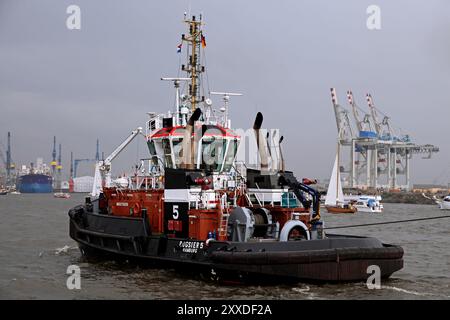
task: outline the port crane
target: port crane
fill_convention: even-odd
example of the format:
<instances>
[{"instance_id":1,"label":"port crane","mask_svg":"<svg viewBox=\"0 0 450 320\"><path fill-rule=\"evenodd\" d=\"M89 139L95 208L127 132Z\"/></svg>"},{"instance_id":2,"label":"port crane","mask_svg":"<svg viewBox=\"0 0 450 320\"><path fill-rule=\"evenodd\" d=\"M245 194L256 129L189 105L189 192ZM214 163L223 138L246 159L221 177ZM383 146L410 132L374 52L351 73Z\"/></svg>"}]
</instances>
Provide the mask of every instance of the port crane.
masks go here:
<instances>
[{"instance_id":1,"label":"port crane","mask_svg":"<svg viewBox=\"0 0 450 320\"><path fill-rule=\"evenodd\" d=\"M369 140L373 139L377 135L374 133L373 124L372 126L370 115L367 113L357 105L351 90L347 90L347 98L348 102L352 109L353 116L360 138L363 137ZM368 147L361 144L357 144L352 148L357 152L352 152L351 157L353 162L360 166L350 166L350 179L352 184L356 184L360 177L364 172L364 171L369 172L370 168L370 164L369 153L370 151ZM361 120L360 112L364 114L363 118Z\"/></svg>"},{"instance_id":2,"label":"port crane","mask_svg":"<svg viewBox=\"0 0 450 320\"><path fill-rule=\"evenodd\" d=\"M144 129L141 127L136 128L138 129L133 130L129 136L104 160L97 161L95 169L94 183L93 188L91 195L95 197L99 195L102 190L102 186L110 187L112 184L111 173L111 169L112 161L133 141L135 137L139 135L143 135L142 130Z\"/></svg>"},{"instance_id":3,"label":"port crane","mask_svg":"<svg viewBox=\"0 0 450 320\"><path fill-rule=\"evenodd\" d=\"M332 103L336 119L337 128L340 135L339 142L341 146L350 148L350 166L348 170L340 170L344 173L348 173L348 177L344 181L349 188L365 188L410 189L410 160L414 154L423 154L422 158L427 159L434 153L438 152L439 148L430 144L420 145L413 143L408 134L397 134L392 125L389 117L376 107L371 94L366 94L366 99L369 109L368 114L356 105L353 94L349 89L347 93L348 101L352 109L354 121L358 135L353 131L349 118L349 112L337 103L336 90L332 87L331 92ZM403 175L405 179L405 184L401 185L398 180L398 175ZM364 182L360 179L366 170ZM364 113L364 117L361 119L360 111ZM359 161L359 157L363 157L363 161Z\"/></svg>"},{"instance_id":4,"label":"port crane","mask_svg":"<svg viewBox=\"0 0 450 320\"><path fill-rule=\"evenodd\" d=\"M6 158L0 147L0 157L2 161L4 164L6 171L6 176L5 185L10 188L14 184L12 180L13 172L11 171L15 170L15 165L13 161L12 162L11 149L11 134L12 133L8 132L7 139L7 143Z\"/></svg>"},{"instance_id":5,"label":"port crane","mask_svg":"<svg viewBox=\"0 0 450 320\"><path fill-rule=\"evenodd\" d=\"M73 162L73 176L74 178L77 177L77 170L80 163L85 162L94 162L97 160L93 159L89 159L85 158L87 159L74 159Z\"/></svg>"},{"instance_id":6,"label":"port crane","mask_svg":"<svg viewBox=\"0 0 450 320\"><path fill-rule=\"evenodd\" d=\"M338 130L340 133L340 138L339 142L343 145L351 145L354 134L350 121L349 112L338 103L336 92L336 88L331 88L331 94L332 102L335 114L336 122Z\"/></svg>"},{"instance_id":7,"label":"port crane","mask_svg":"<svg viewBox=\"0 0 450 320\"><path fill-rule=\"evenodd\" d=\"M1 159L3 164L5 168L5 171L1 170L0 171L0 186L2 186L2 182L4 182L6 185L7 176L6 172L7 167L8 167L6 158L2 150L2 148L0 148L0 159ZM4 179L6 180L3 180Z\"/></svg>"},{"instance_id":8,"label":"port crane","mask_svg":"<svg viewBox=\"0 0 450 320\"><path fill-rule=\"evenodd\" d=\"M91 159L87 158L83 159L77 159L73 160L73 154L71 151L71 163L70 176L72 179L76 177L77 177L77 173L78 165L83 162L98 162L100 159L99 143L99 139L97 139L96 144L96 152L95 159Z\"/></svg>"},{"instance_id":9,"label":"port crane","mask_svg":"<svg viewBox=\"0 0 450 320\"><path fill-rule=\"evenodd\" d=\"M347 97L349 104L352 108L353 115L358 131L362 131L373 132L372 124L370 120L370 115L368 114L356 104L353 94L351 90L347 91ZM364 113L364 117L360 120L360 116L359 112L360 112Z\"/></svg>"}]
</instances>

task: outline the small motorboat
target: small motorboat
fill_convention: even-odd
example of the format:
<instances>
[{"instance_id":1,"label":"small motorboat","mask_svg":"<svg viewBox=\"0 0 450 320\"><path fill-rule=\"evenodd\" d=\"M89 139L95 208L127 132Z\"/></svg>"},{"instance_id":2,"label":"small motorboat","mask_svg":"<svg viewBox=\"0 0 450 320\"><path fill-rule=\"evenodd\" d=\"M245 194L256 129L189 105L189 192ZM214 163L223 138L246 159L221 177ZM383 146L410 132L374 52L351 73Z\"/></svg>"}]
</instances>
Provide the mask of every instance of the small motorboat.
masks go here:
<instances>
[{"instance_id":1,"label":"small motorboat","mask_svg":"<svg viewBox=\"0 0 450 320\"><path fill-rule=\"evenodd\" d=\"M7 191L2 189L1 191L0 189L0 195L6 195L9 193Z\"/></svg>"},{"instance_id":2,"label":"small motorboat","mask_svg":"<svg viewBox=\"0 0 450 320\"><path fill-rule=\"evenodd\" d=\"M363 195L365 196L360 196L356 199L349 202L360 212L378 213L382 213L384 208L380 201L382 197L378 196L367 196Z\"/></svg>"},{"instance_id":3,"label":"small motorboat","mask_svg":"<svg viewBox=\"0 0 450 320\"><path fill-rule=\"evenodd\" d=\"M57 198L63 198L65 199L70 198L70 194L68 193L60 192L56 192L58 193L54 193L54 197Z\"/></svg>"},{"instance_id":4,"label":"small motorboat","mask_svg":"<svg viewBox=\"0 0 450 320\"><path fill-rule=\"evenodd\" d=\"M433 198L438 205L441 210L450 210L450 195L448 195L441 199L440 199L435 196Z\"/></svg>"}]
</instances>

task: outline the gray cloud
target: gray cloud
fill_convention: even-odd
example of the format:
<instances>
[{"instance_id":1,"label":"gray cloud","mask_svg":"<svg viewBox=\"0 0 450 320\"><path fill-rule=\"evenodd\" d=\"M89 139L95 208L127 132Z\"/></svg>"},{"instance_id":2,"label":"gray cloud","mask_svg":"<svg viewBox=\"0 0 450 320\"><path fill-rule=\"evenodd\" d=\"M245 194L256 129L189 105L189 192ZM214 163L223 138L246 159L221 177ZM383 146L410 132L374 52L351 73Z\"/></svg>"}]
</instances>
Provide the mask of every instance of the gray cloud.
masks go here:
<instances>
[{"instance_id":1,"label":"gray cloud","mask_svg":"<svg viewBox=\"0 0 450 320\"><path fill-rule=\"evenodd\" d=\"M144 124L147 111L163 112L173 107L173 94L170 85L159 80L161 76L176 76L179 59L175 48L185 27L182 23L182 15L190 6L192 13L203 12L206 24L208 74L210 89L243 92L244 96L233 99L231 114L235 127L250 127L257 110L264 113L266 127L280 127L286 139L285 149L287 163L299 176L328 177L334 159L336 130L328 88L335 86L343 103L347 89L352 89L359 104L365 108L364 94L371 91L377 105L390 116L395 124L409 132L416 142L437 144L442 151L430 160L413 159L413 182L448 182L450 172L442 174L450 156L447 144L450 67L448 62L449 6L445 1L375 1L381 7L382 31L369 31L366 27L366 9L373 1L244 1L120 1L86 0L58 1L54 0L32 1L0 0L0 138L5 143L7 131L12 131L14 161L27 164L40 155L50 162L53 134L63 143L65 170L68 174L69 150L80 158L95 156L95 138L101 139L102 150L108 153L133 129ZM127 170L133 160L146 155L145 143L133 143L130 149L118 159L117 172ZM82 31L70 31L65 28L66 6L77 3L82 9Z\"/></svg>"}]
</instances>

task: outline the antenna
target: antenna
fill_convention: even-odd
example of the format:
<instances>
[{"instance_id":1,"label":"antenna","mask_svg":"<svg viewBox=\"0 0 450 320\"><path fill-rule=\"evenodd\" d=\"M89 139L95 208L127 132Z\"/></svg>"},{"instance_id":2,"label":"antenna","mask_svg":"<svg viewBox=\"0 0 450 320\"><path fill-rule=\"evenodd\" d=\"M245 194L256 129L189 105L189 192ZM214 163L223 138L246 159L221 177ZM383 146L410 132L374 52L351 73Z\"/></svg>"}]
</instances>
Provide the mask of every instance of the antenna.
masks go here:
<instances>
[{"instance_id":1,"label":"antenna","mask_svg":"<svg viewBox=\"0 0 450 320\"><path fill-rule=\"evenodd\" d=\"M194 112L197 107L197 104L204 101L204 97L200 95L200 74L205 71L205 67L201 65L201 58L200 60L201 49L204 45L204 36L201 29L203 23L201 17L198 21L194 15L190 20L185 18L184 22L189 25L189 34L182 34L182 41L187 43L187 65L182 65L180 70L187 72L190 79L189 89L188 90L190 99L191 111Z\"/></svg>"},{"instance_id":2,"label":"antenna","mask_svg":"<svg viewBox=\"0 0 450 320\"><path fill-rule=\"evenodd\" d=\"M73 179L73 174L74 170L73 165L73 153L71 150L70 157L70 178Z\"/></svg>"},{"instance_id":3,"label":"antenna","mask_svg":"<svg viewBox=\"0 0 450 320\"><path fill-rule=\"evenodd\" d=\"M176 124L179 125L185 125L186 121L185 116L187 117L187 113L183 112L180 108L180 81L191 81L191 78L175 77L164 77L160 79L163 81L171 81L173 82L176 93L176 114L178 115L176 119Z\"/></svg>"},{"instance_id":4,"label":"antenna","mask_svg":"<svg viewBox=\"0 0 450 320\"><path fill-rule=\"evenodd\" d=\"M210 94L211 95L223 95L224 107L220 110L225 113L224 114L223 126L226 128L230 128L231 126L230 120L228 118L228 105L230 98L230 96L240 96L244 95L242 93L222 92L211 91Z\"/></svg>"}]
</instances>

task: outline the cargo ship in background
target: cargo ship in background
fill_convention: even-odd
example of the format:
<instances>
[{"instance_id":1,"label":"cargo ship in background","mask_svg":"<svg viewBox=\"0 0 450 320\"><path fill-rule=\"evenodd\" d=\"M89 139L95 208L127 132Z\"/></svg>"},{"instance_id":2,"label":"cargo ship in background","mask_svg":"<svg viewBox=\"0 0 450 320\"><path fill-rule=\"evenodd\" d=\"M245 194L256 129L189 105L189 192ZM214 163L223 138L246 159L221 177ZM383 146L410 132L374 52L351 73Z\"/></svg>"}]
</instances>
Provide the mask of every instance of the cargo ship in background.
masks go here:
<instances>
[{"instance_id":1,"label":"cargo ship in background","mask_svg":"<svg viewBox=\"0 0 450 320\"><path fill-rule=\"evenodd\" d=\"M19 176L18 187L19 185L19 192L24 193L50 193L54 191L52 186L53 180L50 175L40 174L28 174L23 176Z\"/></svg>"},{"instance_id":2,"label":"cargo ship in background","mask_svg":"<svg viewBox=\"0 0 450 320\"><path fill-rule=\"evenodd\" d=\"M0 148L0 157L5 164L6 173L4 179L0 173L0 194L42 193L50 193L55 192L59 195L70 188L68 182L62 181L62 148L59 143L59 156L57 160L56 145L56 136L54 136L52 158L50 165L45 164L42 157L37 158L36 162L25 165L16 166L12 158L11 147L11 132L8 131L6 157L4 157Z\"/></svg>"},{"instance_id":3,"label":"cargo ship in background","mask_svg":"<svg viewBox=\"0 0 450 320\"><path fill-rule=\"evenodd\" d=\"M35 166L32 162L29 166L22 165L18 173L17 184L17 188L20 193L49 193L53 192L53 180L50 167L45 164L42 158L38 158Z\"/></svg>"}]
</instances>

